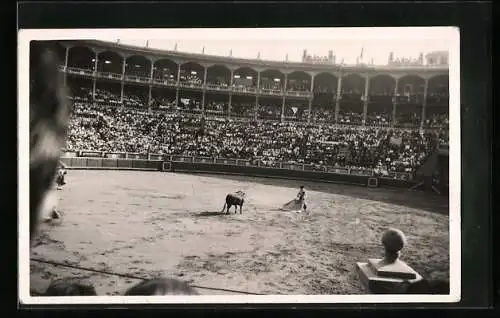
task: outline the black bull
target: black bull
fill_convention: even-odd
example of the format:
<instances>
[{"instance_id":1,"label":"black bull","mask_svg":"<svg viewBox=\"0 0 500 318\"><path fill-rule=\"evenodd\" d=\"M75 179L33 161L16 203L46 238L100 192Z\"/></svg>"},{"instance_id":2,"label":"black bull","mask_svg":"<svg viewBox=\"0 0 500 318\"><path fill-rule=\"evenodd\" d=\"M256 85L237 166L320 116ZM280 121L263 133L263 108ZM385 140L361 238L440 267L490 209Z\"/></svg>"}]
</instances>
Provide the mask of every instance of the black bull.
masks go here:
<instances>
[{"instance_id":1,"label":"black bull","mask_svg":"<svg viewBox=\"0 0 500 318\"><path fill-rule=\"evenodd\" d=\"M222 213L226 208L226 214L229 214L229 210L233 205L235 208L235 213L237 213L237 208L239 205L240 209L240 214L242 214L242 207L244 203L244 196L239 194L231 193L227 194L224 206L222 210Z\"/></svg>"}]
</instances>

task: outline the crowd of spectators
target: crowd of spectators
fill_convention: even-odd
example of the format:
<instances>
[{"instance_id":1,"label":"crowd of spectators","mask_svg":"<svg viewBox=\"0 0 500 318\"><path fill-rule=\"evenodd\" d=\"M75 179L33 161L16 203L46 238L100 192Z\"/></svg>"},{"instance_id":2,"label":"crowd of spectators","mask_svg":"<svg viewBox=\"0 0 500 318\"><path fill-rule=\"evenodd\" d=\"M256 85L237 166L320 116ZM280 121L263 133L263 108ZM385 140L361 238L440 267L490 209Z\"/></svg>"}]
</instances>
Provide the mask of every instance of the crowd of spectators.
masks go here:
<instances>
[{"instance_id":1,"label":"crowd of spectators","mask_svg":"<svg viewBox=\"0 0 500 318\"><path fill-rule=\"evenodd\" d=\"M154 67L153 72L153 79L165 81L165 80L177 82L177 72L173 70L171 70L167 68L158 67Z\"/></svg>"},{"instance_id":2,"label":"crowd of spectators","mask_svg":"<svg viewBox=\"0 0 500 318\"><path fill-rule=\"evenodd\" d=\"M289 81L287 84L287 90L290 91L302 92L306 92L310 91L310 84L306 81Z\"/></svg>"},{"instance_id":3,"label":"crowd of spectators","mask_svg":"<svg viewBox=\"0 0 500 318\"><path fill-rule=\"evenodd\" d=\"M224 102L209 101L205 106L205 110L210 113L218 114L222 115L227 111L228 105L228 103Z\"/></svg>"},{"instance_id":4,"label":"crowd of spectators","mask_svg":"<svg viewBox=\"0 0 500 318\"><path fill-rule=\"evenodd\" d=\"M95 101L101 104L110 105L123 105L135 108L147 108L147 96L125 90L123 99L117 94L97 87ZM177 110L184 111L201 110L200 100L194 99L189 103L183 103L181 98L177 108L175 97L168 97L152 95L151 105L152 109ZM419 127L421 123L421 110L408 107L401 106L396 115L395 126L406 128ZM337 123L343 125L363 125L362 109L355 111L349 109L359 109L363 104L359 101L351 106L344 104L339 111ZM331 109L318 105L313 104L310 117L313 122L320 123L335 123L334 105L330 105ZM366 125L375 126L392 126L392 111L382 111L374 112L369 109L367 114ZM231 116L255 118L255 103L241 103L233 102L231 106ZM436 114L429 113L424 122L424 128L448 128L448 115L440 113ZM258 117L262 119L281 120L281 105L261 105L258 110ZM286 104L285 109L285 120L308 120L308 107L297 107L297 111L293 112L294 106ZM215 102L206 100L205 111L213 114L228 115L228 102ZM72 88L72 94L74 101L88 102L92 101L92 89L83 87Z\"/></svg>"},{"instance_id":5,"label":"crowd of spectators","mask_svg":"<svg viewBox=\"0 0 500 318\"><path fill-rule=\"evenodd\" d=\"M235 102L231 104L231 114L232 116L254 118L255 116L255 104L253 103L237 102Z\"/></svg>"},{"instance_id":6,"label":"crowd of spectators","mask_svg":"<svg viewBox=\"0 0 500 318\"><path fill-rule=\"evenodd\" d=\"M285 119L294 120L307 121L308 115L308 106L306 105L287 105L289 104L285 105L285 111L284 113Z\"/></svg>"},{"instance_id":7,"label":"crowd of spectators","mask_svg":"<svg viewBox=\"0 0 500 318\"><path fill-rule=\"evenodd\" d=\"M320 106L312 105L311 112L311 120L312 122L321 123L325 123L329 122L331 123L335 121L335 112L333 106L329 109Z\"/></svg>"},{"instance_id":8,"label":"crowd of spectators","mask_svg":"<svg viewBox=\"0 0 500 318\"><path fill-rule=\"evenodd\" d=\"M147 79L151 77L151 75L150 70L148 70L144 68L136 67L136 65L132 66L127 66L125 72L126 76L132 76L145 78Z\"/></svg>"},{"instance_id":9,"label":"crowd of spectators","mask_svg":"<svg viewBox=\"0 0 500 318\"><path fill-rule=\"evenodd\" d=\"M386 127L391 125L392 118L392 114L390 113L377 112L373 112L371 113L367 113L366 124L372 126L379 126Z\"/></svg>"},{"instance_id":10,"label":"crowd of spectators","mask_svg":"<svg viewBox=\"0 0 500 318\"><path fill-rule=\"evenodd\" d=\"M259 105L258 114L259 118L273 120L279 120L281 117L282 107L277 105L261 105L263 104Z\"/></svg>"},{"instance_id":11,"label":"crowd of spectators","mask_svg":"<svg viewBox=\"0 0 500 318\"><path fill-rule=\"evenodd\" d=\"M396 115L395 126L398 127L409 128L414 127L418 127L421 123L421 116L422 115L417 112L413 112L409 111L411 112L403 112L399 113Z\"/></svg>"},{"instance_id":12,"label":"crowd of spectators","mask_svg":"<svg viewBox=\"0 0 500 318\"><path fill-rule=\"evenodd\" d=\"M194 85L199 86L203 84L203 80L196 74L191 73L187 73L181 72L180 81L182 83L186 84L190 84Z\"/></svg>"},{"instance_id":13,"label":"crowd of spectators","mask_svg":"<svg viewBox=\"0 0 500 318\"><path fill-rule=\"evenodd\" d=\"M208 76L207 79L207 84L210 85L219 86L225 88L227 88L228 87L229 79L224 78L219 76L217 77Z\"/></svg>"},{"instance_id":14,"label":"crowd of spectators","mask_svg":"<svg viewBox=\"0 0 500 318\"><path fill-rule=\"evenodd\" d=\"M274 81L269 80L265 81L262 81L260 87L262 89L266 90L281 91L283 88L282 83L279 81Z\"/></svg>"},{"instance_id":15,"label":"crowd of spectators","mask_svg":"<svg viewBox=\"0 0 500 318\"><path fill-rule=\"evenodd\" d=\"M338 116L338 123L342 125L362 125L363 123L363 115L362 113L352 112L340 110Z\"/></svg>"},{"instance_id":16,"label":"crowd of spectators","mask_svg":"<svg viewBox=\"0 0 500 318\"><path fill-rule=\"evenodd\" d=\"M329 125L311 125L296 122L246 121L217 118L201 118L157 111L151 112L123 107L112 107L92 106L88 103L74 102L75 111L70 123L67 144L67 150L88 150L114 152L146 152L169 155L234 158L253 160L260 160L261 164L274 166L280 162L312 164L320 166L330 166L356 168L384 169L388 172L411 172L420 165L438 140L445 141L447 137L445 130L438 136L432 133L422 134L415 130L390 130L374 128L341 128Z\"/></svg>"},{"instance_id":17,"label":"crowd of spectators","mask_svg":"<svg viewBox=\"0 0 500 318\"><path fill-rule=\"evenodd\" d=\"M446 128L446 130L449 126L449 116L445 114L428 114L426 115L426 119L424 122L424 127L427 128Z\"/></svg>"},{"instance_id":18,"label":"crowd of spectators","mask_svg":"<svg viewBox=\"0 0 500 318\"><path fill-rule=\"evenodd\" d=\"M99 103L103 103L111 105L116 104L114 105L118 105L121 104L121 100L119 95L115 94L108 90L98 89L96 89L96 93L95 100ZM89 91L85 93L86 96L90 98L91 94L91 92Z\"/></svg>"}]
</instances>

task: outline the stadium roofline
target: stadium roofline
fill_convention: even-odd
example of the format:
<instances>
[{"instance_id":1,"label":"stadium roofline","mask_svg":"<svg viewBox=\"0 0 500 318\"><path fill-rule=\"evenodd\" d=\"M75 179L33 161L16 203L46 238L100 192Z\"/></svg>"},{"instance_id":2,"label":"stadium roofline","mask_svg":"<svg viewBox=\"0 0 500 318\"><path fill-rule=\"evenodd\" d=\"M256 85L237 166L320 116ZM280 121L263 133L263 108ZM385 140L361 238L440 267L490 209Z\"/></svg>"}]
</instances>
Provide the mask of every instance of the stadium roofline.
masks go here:
<instances>
[{"instance_id":1,"label":"stadium roofline","mask_svg":"<svg viewBox=\"0 0 500 318\"><path fill-rule=\"evenodd\" d=\"M287 69L293 72L299 71L320 73L323 72L359 72L365 73L378 72L392 72L396 73L413 72L428 72L447 73L449 69L448 65L444 65L403 66L377 65L341 65L317 64L298 62L275 61L258 59L249 59L225 56L211 55L159 49L129 45L125 44L98 40L86 39L80 40L60 40L57 42L82 46L82 42L93 48L98 48L108 50L115 50L133 55L142 55L160 57L158 59L166 58L176 60L184 60L204 64L222 64L240 67L258 68L263 70L270 69L282 70Z\"/></svg>"}]
</instances>

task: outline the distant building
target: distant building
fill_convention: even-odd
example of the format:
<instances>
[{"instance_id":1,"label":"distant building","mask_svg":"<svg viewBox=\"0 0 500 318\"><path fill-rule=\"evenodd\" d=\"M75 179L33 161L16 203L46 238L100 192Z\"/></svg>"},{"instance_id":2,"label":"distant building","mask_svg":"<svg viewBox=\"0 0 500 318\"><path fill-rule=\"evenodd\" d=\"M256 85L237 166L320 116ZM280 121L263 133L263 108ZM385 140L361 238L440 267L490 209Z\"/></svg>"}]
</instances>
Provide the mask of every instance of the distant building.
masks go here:
<instances>
[{"instance_id":1,"label":"distant building","mask_svg":"<svg viewBox=\"0 0 500 318\"><path fill-rule=\"evenodd\" d=\"M448 63L449 53L446 51L435 51L429 53L425 56L426 60L426 64L430 66L431 65L448 65L449 61Z\"/></svg>"}]
</instances>

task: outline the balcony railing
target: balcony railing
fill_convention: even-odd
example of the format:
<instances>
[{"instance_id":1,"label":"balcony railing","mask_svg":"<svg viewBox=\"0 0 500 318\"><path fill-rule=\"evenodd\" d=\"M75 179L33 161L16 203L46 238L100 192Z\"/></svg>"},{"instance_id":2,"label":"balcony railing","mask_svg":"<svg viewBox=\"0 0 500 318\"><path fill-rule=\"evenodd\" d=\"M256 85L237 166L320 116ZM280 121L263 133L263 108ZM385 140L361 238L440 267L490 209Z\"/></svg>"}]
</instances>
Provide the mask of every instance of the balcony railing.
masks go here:
<instances>
[{"instance_id":1,"label":"balcony railing","mask_svg":"<svg viewBox=\"0 0 500 318\"><path fill-rule=\"evenodd\" d=\"M82 75L87 76L92 76L94 75L94 71L87 69L72 67L67 67L66 70L67 73L74 74Z\"/></svg>"},{"instance_id":2,"label":"balcony railing","mask_svg":"<svg viewBox=\"0 0 500 318\"><path fill-rule=\"evenodd\" d=\"M173 87L177 86L177 81L175 80L170 79L166 79L154 78L153 81L154 84L163 85Z\"/></svg>"},{"instance_id":3,"label":"balcony railing","mask_svg":"<svg viewBox=\"0 0 500 318\"><path fill-rule=\"evenodd\" d=\"M230 87L229 86L213 84L206 84L205 87L207 90L218 91L229 91L230 89Z\"/></svg>"},{"instance_id":4,"label":"balcony railing","mask_svg":"<svg viewBox=\"0 0 500 318\"><path fill-rule=\"evenodd\" d=\"M260 91L261 94L270 95L279 96L283 94L283 91L281 90L271 89L261 88Z\"/></svg>"},{"instance_id":5,"label":"balcony railing","mask_svg":"<svg viewBox=\"0 0 500 318\"><path fill-rule=\"evenodd\" d=\"M151 82L150 78L136 75L131 75L125 74L124 78L129 81L132 81L140 83L149 83Z\"/></svg>"},{"instance_id":6,"label":"balcony railing","mask_svg":"<svg viewBox=\"0 0 500 318\"><path fill-rule=\"evenodd\" d=\"M97 72L97 77L101 78L105 78L121 80L122 79L122 75L117 73L105 72Z\"/></svg>"},{"instance_id":7,"label":"balcony railing","mask_svg":"<svg viewBox=\"0 0 500 318\"><path fill-rule=\"evenodd\" d=\"M288 96L303 97L310 97L312 96L311 92L305 91L290 91L290 90L286 92L287 97Z\"/></svg>"},{"instance_id":8,"label":"balcony railing","mask_svg":"<svg viewBox=\"0 0 500 318\"><path fill-rule=\"evenodd\" d=\"M203 88L203 84L201 83L185 82L180 82L179 85L180 87L187 88Z\"/></svg>"}]
</instances>

